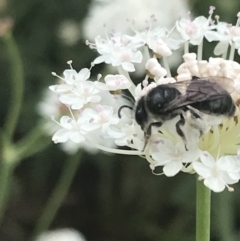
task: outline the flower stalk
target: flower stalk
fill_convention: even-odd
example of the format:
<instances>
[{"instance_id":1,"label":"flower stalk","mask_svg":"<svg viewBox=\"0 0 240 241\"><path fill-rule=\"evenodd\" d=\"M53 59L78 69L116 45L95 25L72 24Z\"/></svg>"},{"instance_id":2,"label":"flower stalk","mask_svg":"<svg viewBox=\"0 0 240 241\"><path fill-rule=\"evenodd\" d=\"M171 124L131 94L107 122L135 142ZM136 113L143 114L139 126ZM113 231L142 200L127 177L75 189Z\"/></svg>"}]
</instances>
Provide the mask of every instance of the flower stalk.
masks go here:
<instances>
[{"instance_id":1,"label":"flower stalk","mask_svg":"<svg viewBox=\"0 0 240 241\"><path fill-rule=\"evenodd\" d=\"M13 138L14 134L18 121L22 105L23 94L24 88L24 78L23 65L19 50L17 44L14 39L11 32L7 32L2 38L6 47L7 52L9 60L10 70L10 77L12 94L9 103L8 111L2 133L1 138L1 150L0 179L0 226L3 219L9 194L11 187L10 187L15 166L21 160L36 153L40 151L50 144L50 141L47 140L40 142L43 136L41 128L42 130L42 124L36 127L32 130L24 137L18 143L14 144Z\"/></svg>"},{"instance_id":2,"label":"flower stalk","mask_svg":"<svg viewBox=\"0 0 240 241\"><path fill-rule=\"evenodd\" d=\"M46 136L45 137L43 131L43 127L44 123L41 122L37 125L31 130L19 141L15 144L18 155L18 158L19 160L33 155L39 152L47 147L51 144L51 140Z\"/></svg>"},{"instance_id":3,"label":"flower stalk","mask_svg":"<svg viewBox=\"0 0 240 241\"><path fill-rule=\"evenodd\" d=\"M203 182L197 179L196 192L196 241L210 241L210 219L211 199L211 190L206 187L203 183Z\"/></svg>"},{"instance_id":4,"label":"flower stalk","mask_svg":"<svg viewBox=\"0 0 240 241\"><path fill-rule=\"evenodd\" d=\"M234 229L233 231L234 223L234 218L235 214L234 209L234 193L230 193L225 191L218 196L216 201L217 203L216 214L215 216L218 221L217 228L218 232L218 237L220 241L234 241L235 239L233 233L234 235Z\"/></svg>"},{"instance_id":5,"label":"flower stalk","mask_svg":"<svg viewBox=\"0 0 240 241\"><path fill-rule=\"evenodd\" d=\"M166 57L163 56L162 60L163 58L163 64L167 72L167 77L172 77L171 74L170 68Z\"/></svg>"},{"instance_id":6,"label":"flower stalk","mask_svg":"<svg viewBox=\"0 0 240 241\"><path fill-rule=\"evenodd\" d=\"M197 60L200 61L202 60L203 50L203 41L200 41L202 42L198 45L197 52Z\"/></svg>"},{"instance_id":7,"label":"flower stalk","mask_svg":"<svg viewBox=\"0 0 240 241\"><path fill-rule=\"evenodd\" d=\"M235 50L235 43L232 43L232 45L230 51L229 60L234 60Z\"/></svg>"},{"instance_id":8,"label":"flower stalk","mask_svg":"<svg viewBox=\"0 0 240 241\"><path fill-rule=\"evenodd\" d=\"M4 215L4 211L5 211L10 189L11 181L12 173L13 175L14 166L12 162L7 162L3 160L0 166L0 226L2 223Z\"/></svg>"},{"instance_id":9,"label":"flower stalk","mask_svg":"<svg viewBox=\"0 0 240 241\"><path fill-rule=\"evenodd\" d=\"M6 206L8 198L9 192L9 186L10 186L15 163L17 159L16 151L14 146L11 142L21 109L23 92L24 87L23 72L23 68L21 59L19 51L16 43L10 31L3 35L3 40L5 44L9 59L10 69L11 69L10 74L12 94L12 98L9 102L8 112L2 134L1 139L2 156L0 174L0 224L1 224Z\"/></svg>"},{"instance_id":10,"label":"flower stalk","mask_svg":"<svg viewBox=\"0 0 240 241\"><path fill-rule=\"evenodd\" d=\"M19 50L11 32L4 34L3 39L5 43L9 58L9 62L11 71L10 72L12 96L10 102L9 100L9 105L8 112L5 123L4 128L5 135L8 142L10 142L14 133L18 120L20 113L22 102L24 87L23 66Z\"/></svg>"}]
</instances>

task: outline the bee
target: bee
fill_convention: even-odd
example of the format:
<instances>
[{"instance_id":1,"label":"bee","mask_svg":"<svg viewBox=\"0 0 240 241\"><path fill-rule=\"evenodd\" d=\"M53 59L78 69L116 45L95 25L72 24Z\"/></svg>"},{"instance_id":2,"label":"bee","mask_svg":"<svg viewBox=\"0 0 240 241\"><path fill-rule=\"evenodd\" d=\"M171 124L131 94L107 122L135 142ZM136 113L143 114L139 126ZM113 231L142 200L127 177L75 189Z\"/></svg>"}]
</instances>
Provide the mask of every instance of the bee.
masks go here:
<instances>
[{"instance_id":1,"label":"bee","mask_svg":"<svg viewBox=\"0 0 240 241\"><path fill-rule=\"evenodd\" d=\"M181 127L185 125L186 119L185 121L186 112L190 112L191 118L193 119L201 119L201 113L216 116L222 116L231 117L234 115L236 108L235 104L230 94L233 90L232 84L233 80L228 78L220 77L206 77L202 78L194 76L191 80L181 81L173 83L159 85L150 90L147 94L141 97L136 104L135 109L135 120L144 132L145 140L144 150L151 135L152 129L153 126L160 127L167 121L171 120L177 116L181 117L176 123L176 132L184 140L186 149L187 151L185 135ZM201 137L204 131L201 127L202 126L192 125L194 129L198 129Z\"/></svg>"}]
</instances>

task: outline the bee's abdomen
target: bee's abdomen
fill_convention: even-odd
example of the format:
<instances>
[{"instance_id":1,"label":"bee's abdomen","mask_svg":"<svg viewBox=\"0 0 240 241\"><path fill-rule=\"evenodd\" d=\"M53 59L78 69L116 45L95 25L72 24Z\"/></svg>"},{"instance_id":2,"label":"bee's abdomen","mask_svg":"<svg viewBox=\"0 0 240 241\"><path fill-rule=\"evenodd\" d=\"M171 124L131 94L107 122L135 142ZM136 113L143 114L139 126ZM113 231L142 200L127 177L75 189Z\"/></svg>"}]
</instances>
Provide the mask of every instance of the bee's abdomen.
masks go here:
<instances>
[{"instance_id":1,"label":"bee's abdomen","mask_svg":"<svg viewBox=\"0 0 240 241\"><path fill-rule=\"evenodd\" d=\"M205 113L209 114L218 115L233 116L235 112L236 108L234 102L229 94L225 94L220 96L216 99L199 102L190 105L193 107Z\"/></svg>"}]
</instances>

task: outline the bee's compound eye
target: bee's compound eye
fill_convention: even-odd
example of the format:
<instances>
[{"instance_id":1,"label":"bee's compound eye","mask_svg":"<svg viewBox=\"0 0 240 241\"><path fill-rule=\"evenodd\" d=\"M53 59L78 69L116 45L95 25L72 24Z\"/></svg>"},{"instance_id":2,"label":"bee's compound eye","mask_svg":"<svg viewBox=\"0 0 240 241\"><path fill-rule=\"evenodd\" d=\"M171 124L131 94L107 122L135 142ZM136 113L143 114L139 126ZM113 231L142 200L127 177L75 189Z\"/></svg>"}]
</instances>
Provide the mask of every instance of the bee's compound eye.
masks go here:
<instances>
[{"instance_id":1,"label":"bee's compound eye","mask_svg":"<svg viewBox=\"0 0 240 241\"><path fill-rule=\"evenodd\" d=\"M135 118L136 122L140 125L143 130L146 122L147 122L148 118L147 112L146 112L144 103L144 99L142 98L141 98L138 103L136 107Z\"/></svg>"},{"instance_id":2,"label":"bee's compound eye","mask_svg":"<svg viewBox=\"0 0 240 241\"><path fill-rule=\"evenodd\" d=\"M168 99L170 94L169 91L169 89L165 89L163 95L164 95L164 99Z\"/></svg>"}]
</instances>

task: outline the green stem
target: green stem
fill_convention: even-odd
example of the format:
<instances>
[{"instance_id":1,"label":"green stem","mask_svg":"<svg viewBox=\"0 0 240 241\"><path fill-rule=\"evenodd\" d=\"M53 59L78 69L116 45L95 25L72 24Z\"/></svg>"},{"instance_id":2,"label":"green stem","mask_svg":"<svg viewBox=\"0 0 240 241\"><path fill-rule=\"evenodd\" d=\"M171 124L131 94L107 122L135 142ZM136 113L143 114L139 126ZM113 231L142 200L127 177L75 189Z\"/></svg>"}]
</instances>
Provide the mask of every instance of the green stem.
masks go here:
<instances>
[{"instance_id":1,"label":"green stem","mask_svg":"<svg viewBox=\"0 0 240 241\"><path fill-rule=\"evenodd\" d=\"M33 235L32 240L35 240L36 236L48 229L55 217L57 213L57 212L61 205L69 190L71 184L78 168L81 158L81 151L78 152L78 153L70 158L70 160L66 160L66 164L63 168L63 171L56 186L51 195L43 211L43 212L38 221L34 231L33 230Z\"/></svg>"},{"instance_id":2,"label":"green stem","mask_svg":"<svg viewBox=\"0 0 240 241\"><path fill-rule=\"evenodd\" d=\"M14 133L16 127L20 112L22 103L22 101L24 86L23 67L22 62L18 48L16 43L11 33L6 33L8 34L5 34L3 39L4 39L9 58L10 69L10 73L12 94L11 100L9 100L8 111L4 128L5 133L7 141L10 142Z\"/></svg>"},{"instance_id":3,"label":"green stem","mask_svg":"<svg viewBox=\"0 0 240 241\"><path fill-rule=\"evenodd\" d=\"M167 72L167 76L168 78L172 77L171 74L170 68L167 60L167 57L163 57L165 56L162 57L163 61L164 68L165 68Z\"/></svg>"},{"instance_id":4,"label":"green stem","mask_svg":"<svg viewBox=\"0 0 240 241\"><path fill-rule=\"evenodd\" d=\"M0 177L0 226L2 221L7 204L11 181L15 165L24 158L34 154L40 151L46 147L51 143L51 139L47 136L43 141L42 130L39 128L43 126L41 124L35 128L25 137L15 145L9 143L3 134L1 141L1 152Z\"/></svg>"},{"instance_id":5,"label":"green stem","mask_svg":"<svg viewBox=\"0 0 240 241\"><path fill-rule=\"evenodd\" d=\"M235 50L235 43L232 43L232 45L230 51L229 60L233 61L234 60Z\"/></svg>"},{"instance_id":6,"label":"green stem","mask_svg":"<svg viewBox=\"0 0 240 241\"><path fill-rule=\"evenodd\" d=\"M210 215L211 197L211 191L205 186L204 185L202 181L197 180L196 193L196 241L210 241Z\"/></svg>"},{"instance_id":7,"label":"green stem","mask_svg":"<svg viewBox=\"0 0 240 241\"><path fill-rule=\"evenodd\" d=\"M218 207L216 211L216 215L218 222L217 229L218 227L218 232L219 240L224 241L233 241L234 239L233 233L234 233L233 229L234 225L234 214L233 193L227 192L229 191L224 191L219 195L217 200L216 200L218 203Z\"/></svg>"},{"instance_id":8,"label":"green stem","mask_svg":"<svg viewBox=\"0 0 240 241\"><path fill-rule=\"evenodd\" d=\"M203 39L199 45L198 44L197 53L197 60L200 61L202 60L203 48Z\"/></svg>"},{"instance_id":9,"label":"green stem","mask_svg":"<svg viewBox=\"0 0 240 241\"><path fill-rule=\"evenodd\" d=\"M11 178L14 168L14 167L13 163L9 162L7 162L3 160L0 166L0 226L1 226L3 219L5 211L9 193L10 190Z\"/></svg>"},{"instance_id":10,"label":"green stem","mask_svg":"<svg viewBox=\"0 0 240 241\"><path fill-rule=\"evenodd\" d=\"M189 52L189 41L185 41L184 46L184 54L190 53Z\"/></svg>"},{"instance_id":11,"label":"green stem","mask_svg":"<svg viewBox=\"0 0 240 241\"><path fill-rule=\"evenodd\" d=\"M227 46L227 50L222 54L222 58L225 59L227 58L228 48Z\"/></svg>"},{"instance_id":12,"label":"green stem","mask_svg":"<svg viewBox=\"0 0 240 241\"><path fill-rule=\"evenodd\" d=\"M145 44L144 49L145 50L143 50L147 60L149 60L151 57L149 51L149 49Z\"/></svg>"},{"instance_id":13,"label":"green stem","mask_svg":"<svg viewBox=\"0 0 240 241\"><path fill-rule=\"evenodd\" d=\"M40 152L44 150L46 148L51 144L52 144L52 140L48 137L44 137L46 138L39 138L38 141L37 141L31 145L27 146L29 147L28 149L20 150L21 151L17 153L19 153L19 157L21 157L21 159L29 157L35 155L35 154Z\"/></svg>"},{"instance_id":14,"label":"green stem","mask_svg":"<svg viewBox=\"0 0 240 241\"><path fill-rule=\"evenodd\" d=\"M123 69L122 66L118 66L118 71L120 75L124 75L132 84L130 88L129 89L129 90L133 97L134 95L136 86L135 85L130 76L128 72Z\"/></svg>"},{"instance_id":15,"label":"green stem","mask_svg":"<svg viewBox=\"0 0 240 241\"><path fill-rule=\"evenodd\" d=\"M20 159L22 159L32 155L42 150L51 144L52 142L51 138L48 137L50 136L45 136L44 134L43 127L44 123L41 122L35 127L24 137L18 142L16 143L16 147L19 158Z\"/></svg>"}]
</instances>

